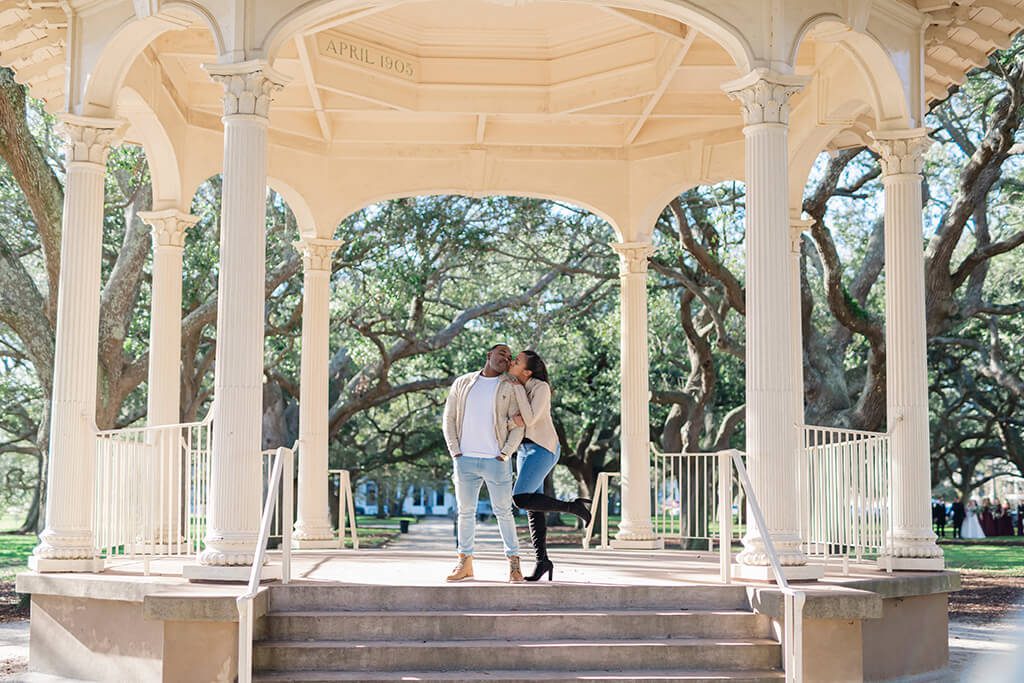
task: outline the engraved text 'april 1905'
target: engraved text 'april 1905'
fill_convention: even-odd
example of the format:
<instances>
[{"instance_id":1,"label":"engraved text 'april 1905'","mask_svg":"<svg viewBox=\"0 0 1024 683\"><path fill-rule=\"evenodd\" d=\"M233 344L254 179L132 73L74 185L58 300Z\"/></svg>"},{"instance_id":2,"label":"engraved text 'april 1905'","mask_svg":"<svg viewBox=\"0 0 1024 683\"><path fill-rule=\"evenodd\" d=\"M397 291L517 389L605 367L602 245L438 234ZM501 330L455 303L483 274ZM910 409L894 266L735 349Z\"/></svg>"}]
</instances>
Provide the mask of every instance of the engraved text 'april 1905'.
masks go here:
<instances>
[{"instance_id":1,"label":"engraved text 'april 1905'","mask_svg":"<svg viewBox=\"0 0 1024 683\"><path fill-rule=\"evenodd\" d=\"M370 45L354 41L347 37L335 36L319 36L318 42L319 53L324 56L342 60L349 63L372 68L379 71L412 81L416 76L417 70L412 59L401 57L393 53L389 53Z\"/></svg>"}]
</instances>

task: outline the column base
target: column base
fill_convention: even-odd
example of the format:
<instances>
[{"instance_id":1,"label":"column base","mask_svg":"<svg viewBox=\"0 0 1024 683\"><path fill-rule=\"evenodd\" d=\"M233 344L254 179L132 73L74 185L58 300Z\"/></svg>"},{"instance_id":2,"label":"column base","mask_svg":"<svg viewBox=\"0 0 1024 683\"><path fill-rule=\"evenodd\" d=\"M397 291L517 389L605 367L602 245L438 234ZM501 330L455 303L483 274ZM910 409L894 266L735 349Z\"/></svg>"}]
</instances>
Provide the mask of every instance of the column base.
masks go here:
<instances>
[{"instance_id":1,"label":"column base","mask_svg":"<svg viewBox=\"0 0 1024 683\"><path fill-rule=\"evenodd\" d=\"M33 555L28 558L28 569L40 573L101 573L104 569L104 560L98 557L94 558L68 559L52 559L42 558Z\"/></svg>"},{"instance_id":2,"label":"column base","mask_svg":"<svg viewBox=\"0 0 1024 683\"><path fill-rule=\"evenodd\" d=\"M664 549L664 540L659 537L654 539L634 540L611 539L610 543L611 549L624 550L660 550Z\"/></svg>"},{"instance_id":3,"label":"column base","mask_svg":"<svg viewBox=\"0 0 1024 683\"><path fill-rule=\"evenodd\" d=\"M884 556L876 559L877 569L884 571L944 571L945 567L944 558L940 557L930 558L917 558Z\"/></svg>"},{"instance_id":4,"label":"column base","mask_svg":"<svg viewBox=\"0 0 1024 683\"><path fill-rule=\"evenodd\" d=\"M337 540L327 539L297 539L293 538L292 545L292 549L339 549L339 543Z\"/></svg>"},{"instance_id":5,"label":"column base","mask_svg":"<svg viewBox=\"0 0 1024 683\"><path fill-rule=\"evenodd\" d=\"M253 567L244 565L220 566L193 564L183 566L183 577L192 582L214 582L245 583L249 581ZM260 570L260 582L278 580L282 578L282 569L280 564L266 564Z\"/></svg>"},{"instance_id":6,"label":"column base","mask_svg":"<svg viewBox=\"0 0 1024 683\"><path fill-rule=\"evenodd\" d=\"M733 563L730 574L735 578L744 580L774 582L775 574L771 566L737 564ZM781 567L784 578L788 581L814 581L824 577L824 568L817 565L785 565Z\"/></svg>"}]
</instances>

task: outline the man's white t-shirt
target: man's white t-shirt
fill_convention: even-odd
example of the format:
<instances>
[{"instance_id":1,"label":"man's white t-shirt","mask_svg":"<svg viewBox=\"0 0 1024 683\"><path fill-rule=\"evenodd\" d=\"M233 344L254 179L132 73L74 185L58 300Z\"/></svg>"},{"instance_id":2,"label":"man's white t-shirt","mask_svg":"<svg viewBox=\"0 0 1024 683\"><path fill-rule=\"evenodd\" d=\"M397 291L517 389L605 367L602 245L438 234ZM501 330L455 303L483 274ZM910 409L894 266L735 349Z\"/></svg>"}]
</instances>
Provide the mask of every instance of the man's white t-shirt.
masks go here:
<instances>
[{"instance_id":1,"label":"man's white t-shirt","mask_svg":"<svg viewBox=\"0 0 1024 683\"><path fill-rule=\"evenodd\" d=\"M463 457L495 458L501 454L495 433L494 410L496 391L501 380L500 376L490 377L479 375L468 393L464 410L460 442L460 449Z\"/></svg>"}]
</instances>

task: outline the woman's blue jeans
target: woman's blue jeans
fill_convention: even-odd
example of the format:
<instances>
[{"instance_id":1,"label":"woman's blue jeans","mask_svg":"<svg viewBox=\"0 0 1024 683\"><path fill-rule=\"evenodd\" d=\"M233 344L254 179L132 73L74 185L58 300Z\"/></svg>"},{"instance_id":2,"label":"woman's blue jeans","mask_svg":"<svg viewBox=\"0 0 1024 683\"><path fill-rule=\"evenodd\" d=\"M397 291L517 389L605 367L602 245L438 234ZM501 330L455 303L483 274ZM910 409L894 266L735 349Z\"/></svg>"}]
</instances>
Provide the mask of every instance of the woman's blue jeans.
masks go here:
<instances>
[{"instance_id":1,"label":"woman's blue jeans","mask_svg":"<svg viewBox=\"0 0 1024 683\"><path fill-rule=\"evenodd\" d=\"M523 443L519 448L516 461L518 473L513 491L513 495L532 493L543 493L545 479L557 463L560 446L556 447L556 454L535 443Z\"/></svg>"}]
</instances>

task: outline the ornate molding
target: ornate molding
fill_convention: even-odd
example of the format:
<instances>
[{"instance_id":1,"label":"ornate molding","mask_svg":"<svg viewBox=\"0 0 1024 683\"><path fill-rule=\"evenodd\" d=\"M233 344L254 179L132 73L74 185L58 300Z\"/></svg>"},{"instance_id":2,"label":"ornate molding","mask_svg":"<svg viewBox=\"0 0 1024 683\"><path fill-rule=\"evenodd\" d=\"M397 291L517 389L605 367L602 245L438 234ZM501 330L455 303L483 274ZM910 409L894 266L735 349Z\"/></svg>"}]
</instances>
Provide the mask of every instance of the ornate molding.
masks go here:
<instances>
[{"instance_id":1,"label":"ornate molding","mask_svg":"<svg viewBox=\"0 0 1024 683\"><path fill-rule=\"evenodd\" d=\"M802 234L813 226L815 222L813 219L805 219L798 217L791 217L790 222L790 249L793 254L801 254Z\"/></svg>"},{"instance_id":2,"label":"ornate molding","mask_svg":"<svg viewBox=\"0 0 1024 683\"><path fill-rule=\"evenodd\" d=\"M120 143L128 123L121 120L78 116L66 114L60 117L58 129L64 140L65 162L70 163L90 163L100 165L105 165L110 148Z\"/></svg>"},{"instance_id":3,"label":"ornate molding","mask_svg":"<svg viewBox=\"0 0 1024 683\"><path fill-rule=\"evenodd\" d=\"M285 85L288 79L272 69L263 61L248 61L234 64L207 64L203 66L213 80L221 84L224 89L223 103L225 116L242 115L251 115L267 118L273 95Z\"/></svg>"},{"instance_id":4,"label":"ornate molding","mask_svg":"<svg viewBox=\"0 0 1024 683\"><path fill-rule=\"evenodd\" d=\"M151 227L154 247L170 247L183 248L185 234L187 230L198 222L198 217L175 209L157 211L141 212L137 213L141 220Z\"/></svg>"},{"instance_id":5,"label":"ornate molding","mask_svg":"<svg viewBox=\"0 0 1024 683\"><path fill-rule=\"evenodd\" d=\"M292 244L303 256L304 271L317 271L330 272L333 254L342 245L341 241L322 239L302 239Z\"/></svg>"},{"instance_id":6,"label":"ornate molding","mask_svg":"<svg viewBox=\"0 0 1024 683\"><path fill-rule=\"evenodd\" d=\"M723 84L722 88L731 99L738 100L741 104L745 125L753 125L771 123L788 123L790 97L802 89L809 79L805 77L780 74L763 68L754 70L742 78Z\"/></svg>"},{"instance_id":7,"label":"ornate molding","mask_svg":"<svg viewBox=\"0 0 1024 683\"><path fill-rule=\"evenodd\" d=\"M925 153L932 143L924 128L918 128L902 131L888 131L869 134L873 141L871 148L879 154L882 168L883 176L906 174L921 174L923 167Z\"/></svg>"},{"instance_id":8,"label":"ornate molding","mask_svg":"<svg viewBox=\"0 0 1024 683\"><path fill-rule=\"evenodd\" d=\"M647 242L632 242L628 243L611 243L611 248L617 252L619 256L620 275L641 274L646 274L648 270L648 262L650 257L654 252L653 246Z\"/></svg>"},{"instance_id":9,"label":"ornate molding","mask_svg":"<svg viewBox=\"0 0 1024 683\"><path fill-rule=\"evenodd\" d=\"M33 555L42 559L62 560L79 559L90 559L96 556L91 530L55 530L49 529L40 534L40 544L33 549Z\"/></svg>"}]
</instances>

